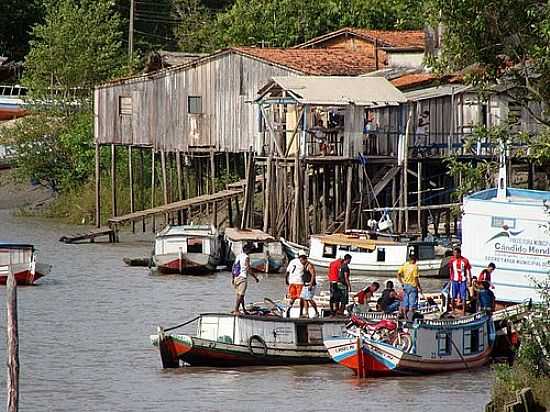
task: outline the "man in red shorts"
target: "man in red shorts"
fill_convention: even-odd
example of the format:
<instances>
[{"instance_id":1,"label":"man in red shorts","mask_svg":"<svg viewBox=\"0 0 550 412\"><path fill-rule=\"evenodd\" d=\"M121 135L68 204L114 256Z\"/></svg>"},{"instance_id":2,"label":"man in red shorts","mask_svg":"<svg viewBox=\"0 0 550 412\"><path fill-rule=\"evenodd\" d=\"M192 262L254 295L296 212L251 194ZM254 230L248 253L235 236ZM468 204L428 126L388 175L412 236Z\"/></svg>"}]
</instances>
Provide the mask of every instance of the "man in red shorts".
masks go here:
<instances>
[{"instance_id":1,"label":"man in red shorts","mask_svg":"<svg viewBox=\"0 0 550 412\"><path fill-rule=\"evenodd\" d=\"M290 317L290 311L294 303L298 299L300 299L300 308L302 311L304 303L301 295L304 284L303 283L304 267L307 262L307 257L304 255L300 255L299 257L292 260L289 263L286 270L286 276L285 281L288 286L287 295L290 301L287 311L287 317Z\"/></svg>"}]
</instances>

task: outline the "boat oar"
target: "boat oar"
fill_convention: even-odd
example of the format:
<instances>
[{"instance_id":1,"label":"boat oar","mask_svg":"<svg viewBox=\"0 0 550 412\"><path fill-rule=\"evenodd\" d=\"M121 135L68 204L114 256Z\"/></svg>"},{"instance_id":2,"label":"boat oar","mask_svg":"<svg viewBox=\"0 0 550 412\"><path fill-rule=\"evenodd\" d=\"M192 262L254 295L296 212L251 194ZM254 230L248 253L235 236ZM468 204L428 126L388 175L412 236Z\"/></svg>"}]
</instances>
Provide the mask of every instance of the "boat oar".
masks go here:
<instances>
[{"instance_id":1,"label":"boat oar","mask_svg":"<svg viewBox=\"0 0 550 412\"><path fill-rule=\"evenodd\" d=\"M181 327L193 322L200 318L200 316L196 316L196 317L190 320L178 325L168 328L164 329L164 332L170 331Z\"/></svg>"}]
</instances>

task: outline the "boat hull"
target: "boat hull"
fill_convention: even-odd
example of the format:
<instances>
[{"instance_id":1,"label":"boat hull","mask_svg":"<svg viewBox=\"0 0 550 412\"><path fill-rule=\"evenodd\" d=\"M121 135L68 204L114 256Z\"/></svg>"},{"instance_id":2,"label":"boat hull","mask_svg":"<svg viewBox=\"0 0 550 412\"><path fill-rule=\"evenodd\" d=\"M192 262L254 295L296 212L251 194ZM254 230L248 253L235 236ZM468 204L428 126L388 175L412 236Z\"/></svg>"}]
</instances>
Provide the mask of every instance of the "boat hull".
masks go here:
<instances>
[{"instance_id":1,"label":"boat hull","mask_svg":"<svg viewBox=\"0 0 550 412\"><path fill-rule=\"evenodd\" d=\"M165 255L155 255L153 259L154 265L159 273L164 274L172 274L193 275L197 276L209 274L215 271L217 264L216 259L210 256L199 254L184 254L180 255L176 254L169 254Z\"/></svg>"},{"instance_id":2,"label":"boat hull","mask_svg":"<svg viewBox=\"0 0 550 412\"><path fill-rule=\"evenodd\" d=\"M267 260L263 255L255 257L253 253L250 257L250 266L254 269L259 272L270 273L278 273L283 265L283 257L278 257L270 256Z\"/></svg>"},{"instance_id":3,"label":"boat hull","mask_svg":"<svg viewBox=\"0 0 550 412\"><path fill-rule=\"evenodd\" d=\"M195 366L232 367L244 366L273 365L308 364L315 364L330 363L331 361L324 346L320 345L302 350L294 348L275 347L253 347L246 345L233 344L221 342L216 342L186 335L160 335L157 340L162 362L164 368L177 368L182 363ZM158 335L154 335L153 339Z\"/></svg>"},{"instance_id":4,"label":"boat hull","mask_svg":"<svg viewBox=\"0 0 550 412\"><path fill-rule=\"evenodd\" d=\"M360 376L368 376L415 375L430 374L478 368L486 364L490 360L492 348L488 347L482 352L473 356L466 356L462 359L431 359L406 353L388 344L366 340L359 344L357 337L342 337L327 340L325 344L332 359L338 363L352 370Z\"/></svg>"},{"instance_id":5,"label":"boat hull","mask_svg":"<svg viewBox=\"0 0 550 412\"><path fill-rule=\"evenodd\" d=\"M32 267L24 268L16 268L14 275L17 285L22 286L35 284L36 281L48 274L51 268L49 265L40 264L36 264L35 270L32 269ZM6 285L8 277L7 272L0 272L0 285Z\"/></svg>"}]
</instances>

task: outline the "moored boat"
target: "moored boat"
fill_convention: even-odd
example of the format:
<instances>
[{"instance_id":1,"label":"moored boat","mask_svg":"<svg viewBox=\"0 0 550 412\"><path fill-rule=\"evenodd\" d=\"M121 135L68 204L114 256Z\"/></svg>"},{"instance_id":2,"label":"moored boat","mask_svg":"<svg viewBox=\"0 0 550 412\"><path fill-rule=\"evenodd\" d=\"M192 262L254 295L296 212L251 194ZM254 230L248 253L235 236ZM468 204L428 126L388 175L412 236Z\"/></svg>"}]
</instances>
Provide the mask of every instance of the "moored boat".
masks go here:
<instances>
[{"instance_id":1,"label":"moored boat","mask_svg":"<svg viewBox=\"0 0 550 412\"><path fill-rule=\"evenodd\" d=\"M298 257L299 255L303 254L307 256L309 252L309 248L305 246L289 241L281 237L280 240L283 250L287 257L289 261L293 259Z\"/></svg>"},{"instance_id":2,"label":"moored boat","mask_svg":"<svg viewBox=\"0 0 550 412\"><path fill-rule=\"evenodd\" d=\"M268 315L238 315L219 313L202 314L181 326L193 322L197 322L196 335L166 333L175 328L159 329L157 334L151 336L152 343L159 348L163 368L175 368L181 365L226 367L235 366L306 364L314 364L331 362L323 343L323 338L340 335L345 326L346 319L316 318L310 319L290 318Z\"/></svg>"},{"instance_id":3,"label":"moored boat","mask_svg":"<svg viewBox=\"0 0 550 412\"><path fill-rule=\"evenodd\" d=\"M155 244L152 261L153 266L159 272L165 274L174 274L201 275L210 273L216 270L219 265L223 262L223 244L222 239L217 230L208 225L183 225L175 226L169 225L156 235Z\"/></svg>"},{"instance_id":4,"label":"moored boat","mask_svg":"<svg viewBox=\"0 0 550 412\"><path fill-rule=\"evenodd\" d=\"M270 235L260 230L254 229L249 229L241 230L234 228L227 228L225 231L225 238L228 244L228 255L227 259L228 263L232 263L237 255L242 254L243 246L247 245L251 246L252 250L249 254L250 266L257 271L268 273L278 273L282 266L285 258L280 241L278 241Z\"/></svg>"},{"instance_id":5,"label":"moored boat","mask_svg":"<svg viewBox=\"0 0 550 412\"><path fill-rule=\"evenodd\" d=\"M42 264L36 262L36 253L33 245L26 244L0 243L0 285L5 285L7 282L9 271L14 275L17 285L32 285L39 279L49 273L51 269L51 265Z\"/></svg>"},{"instance_id":6,"label":"moored boat","mask_svg":"<svg viewBox=\"0 0 550 412\"><path fill-rule=\"evenodd\" d=\"M351 369L360 376L375 376L425 374L476 368L485 365L490 359L495 335L493 322L490 315L482 312L462 318L451 320L418 320L406 328L397 321L386 320L384 324L370 326L356 321L354 327L346 334L340 337L326 338L324 342L330 356L336 362Z\"/></svg>"},{"instance_id":7,"label":"moored boat","mask_svg":"<svg viewBox=\"0 0 550 412\"><path fill-rule=\"evenodd\" d=\"M349 253L352 257L350 268L353 273L359 273L383 276L395 276L401 265L407 261L409 255L414 254L417 258L417 263L421 276L438 276L441 263L441 258L436 257L435 252L436 242L412 241L404 242L392 240L368 239L366 235L354 234L334 234L330 235L312 235L308 259L315 265L322 268L328 268L333 259L340 258Z\"/></svg>"},{"instance_id":8,"label":"moored boat","mask_svg":"<svg viewBox=\"0 0 550 412\"><path fill-rule=\"evenodd\" d=\"M25 107L25 103L21 96L26 95L26 89L20 86L4 86L0 85L0 121L10 120L27 115L28 111Z\"/></svg>"}]
</instances>

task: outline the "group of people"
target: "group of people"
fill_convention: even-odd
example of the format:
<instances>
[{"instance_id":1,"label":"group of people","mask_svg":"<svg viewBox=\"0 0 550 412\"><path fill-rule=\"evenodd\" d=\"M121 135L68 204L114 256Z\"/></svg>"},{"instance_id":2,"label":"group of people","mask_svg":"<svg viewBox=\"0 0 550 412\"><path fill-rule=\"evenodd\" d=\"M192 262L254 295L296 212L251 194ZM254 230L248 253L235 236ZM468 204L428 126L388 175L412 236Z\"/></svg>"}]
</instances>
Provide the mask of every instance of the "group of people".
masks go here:
<instances>
[{"instance_id":1,"label":"group of people","mask_svg":"<svg viewBox=\"0 0 550 412\"><path fill-rule=\"evenodd\" d=\"M496 267L492 262L476 277L472 277L470 261L462 256L460 247L456 247L448 263L450 276L446 291L449 296L449 309L454 312L458 307L465 315L468 297L472 311L494 311L495 296L492 290L491 276ZM375 281L352 296L355 302L352 307L348 307L351 290L350 271L351 255L347 254L330 262L328 273L330 296L329 304L331 316L343 316L346 309L356 312L366 312L370 310L369 303L381 285ZM416 256L410 255L408 261L401 266L397 273L397 278L402 288L402 294L396 292L393 281L387 281L381 297L377 301L377 310L392 313L398 310L404 318L412 320L418 305L418 297L422 293ZM309 261L307 256L302 254L288 263L285 280L289 302L287 316L296 301L299 300L299 316L309 316L309 306L313 308L315 316L319 316L319 310L314 299L317 288L317 275L314 265ZM258 283L258 278L251 268L249 259L250 247L245 245L241 254L237 256L232 268L232 283L236 293L236 299L233 313L238 314L241 307L246 314L244 299L249 274Z\"/></svg>"}]
</instances>

